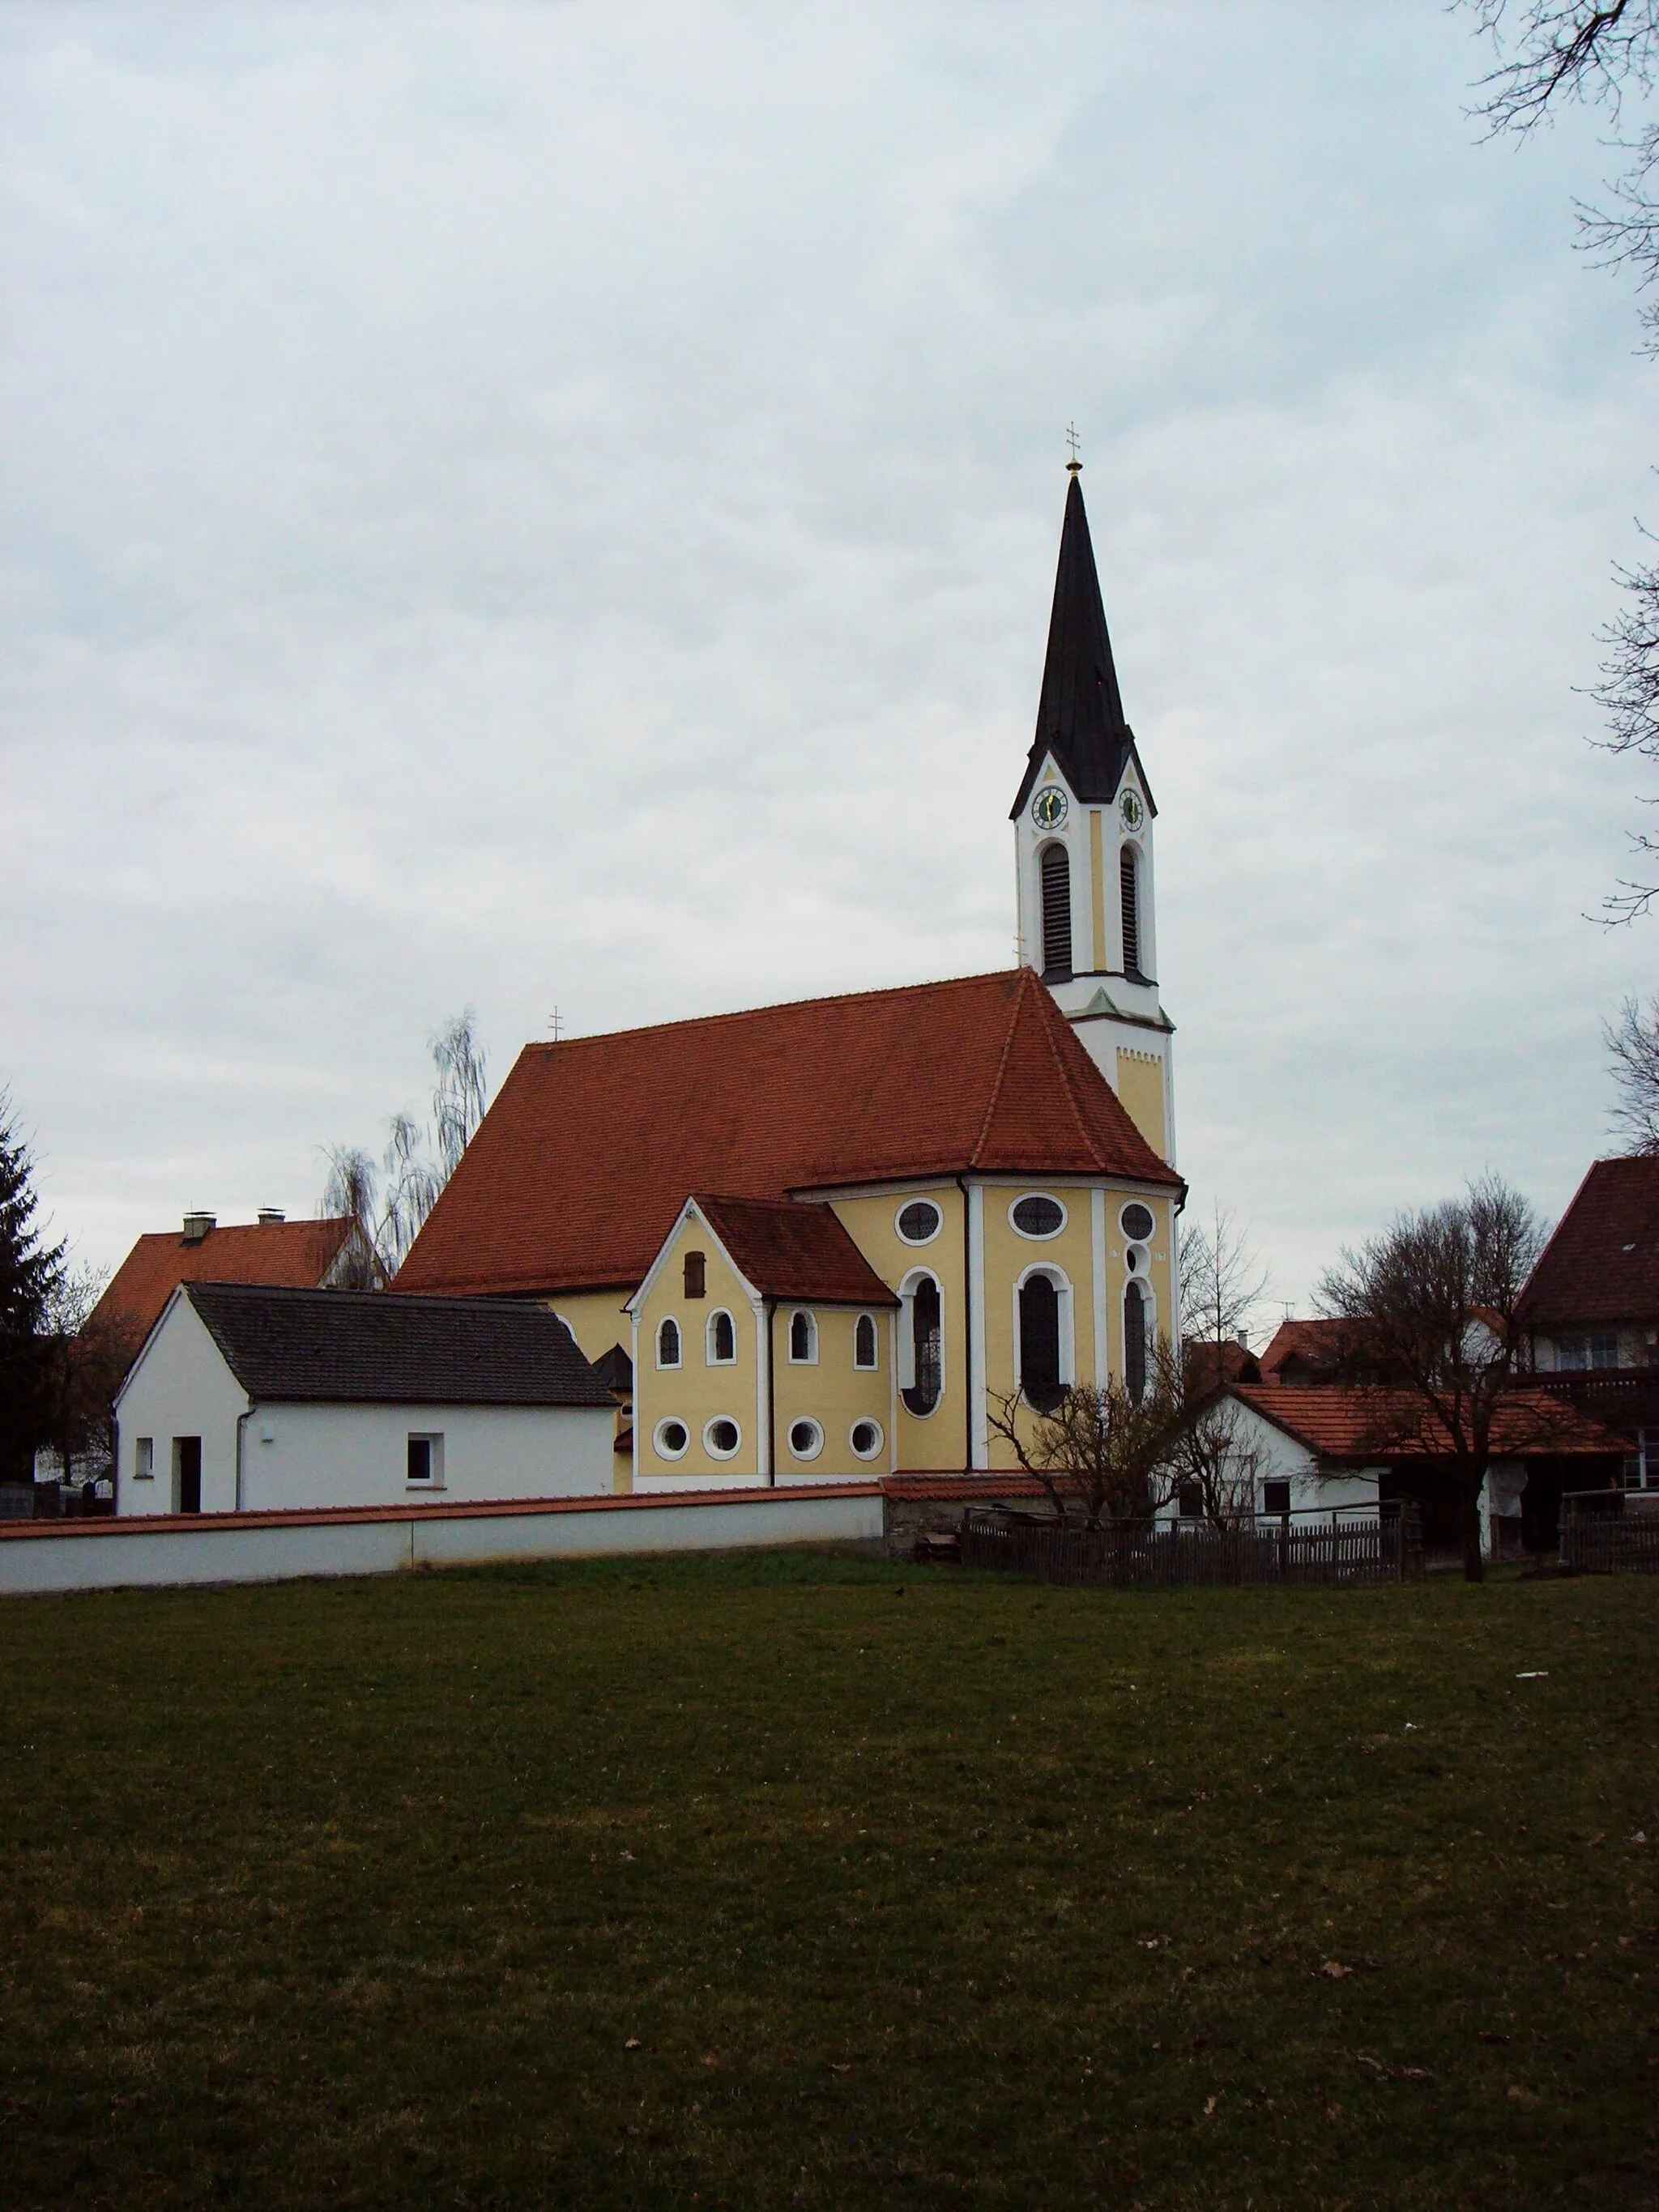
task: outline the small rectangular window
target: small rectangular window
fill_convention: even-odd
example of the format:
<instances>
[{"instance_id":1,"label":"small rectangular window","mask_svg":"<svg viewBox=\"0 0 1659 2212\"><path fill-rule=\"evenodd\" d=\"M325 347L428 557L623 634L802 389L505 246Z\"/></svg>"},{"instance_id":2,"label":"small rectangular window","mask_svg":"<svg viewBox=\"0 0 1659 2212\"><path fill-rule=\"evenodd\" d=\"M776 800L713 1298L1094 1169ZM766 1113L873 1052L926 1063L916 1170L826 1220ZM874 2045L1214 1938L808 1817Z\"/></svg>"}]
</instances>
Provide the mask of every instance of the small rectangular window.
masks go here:
<instances>
[{"instance_id":1,"label":"small rectangular window","mask_svg":"<svg viewBox=\"0 0 1659 2212\"><path fill-rule=\"evenodd\" d=\"M411 1486L434 1489L443 1486L442 1435L410 1434L407 1442L407 1481Z\"/></svg>"},{"instance_id":2,"label":"small rectangular window","mask_svg":"<svg viewBox=\"0 0 1659 2212\"><path fill-rule=\"evenodd\" d=\"M154 1480L155 1440L150 1437L141 1437L136 1439L134 1472L137 1480Z\"/></svg>"},{"instance_id":3,"label":"small rectangular window","mask_svg":"<svg viewBox=\"0 0 1659 2212\"><path fill-rule=\"evenodd\" d=\"M688 1298L702 1298L706 1295L705 1279L706 1256L700 1249L685 1252L684 1262L684 1294Z\"/></svg>"},{"instance_id":4,"label":"small rectangular window","mask_svg":"<svg viewBox=\"0 0 1659 2212\"><path fill-rule=\"evenodd\" d=\"M1180 1486L1178 1496L1178 1511L1182 1519L1199 1519L1203 1517L1204 1506L1202 1487L1199 1483L1190 1482Z\"/></svg>"},{"instance_id":5,"label":"small rectangular window","mask_svg":"<svg viewBox=\"0 0 1659 2212\"><path fill-rule=\"evenodd\" d=\"M1262 1487L1262 1509L1265 1515L1283 1516L1291 1512L1291 1483L1286 1480L1264 1481Z\"/></svg>"}]
</instances>

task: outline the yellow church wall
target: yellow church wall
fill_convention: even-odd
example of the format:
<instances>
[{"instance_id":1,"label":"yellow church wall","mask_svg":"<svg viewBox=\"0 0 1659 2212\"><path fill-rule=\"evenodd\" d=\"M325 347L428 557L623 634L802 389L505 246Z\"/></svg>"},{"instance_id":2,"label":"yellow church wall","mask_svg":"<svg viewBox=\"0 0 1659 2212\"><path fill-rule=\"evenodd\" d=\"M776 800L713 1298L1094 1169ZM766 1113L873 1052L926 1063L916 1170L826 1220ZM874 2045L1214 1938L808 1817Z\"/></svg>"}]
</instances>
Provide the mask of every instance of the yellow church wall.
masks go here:
<instances>
[{"instance_id":1,"label":"yellow church wall","mask_svg":"<svg viewBox=\"0 0 1659 2212\"><path fill-rule=\"evenodd\" d=\"M894 1464L902 1471L960 1470L968 1464L967 1419L968 1342L964 1323L963 1277L965 1211L963 1194L951 1179L868 1195L830 1198L833 1208L878 1274L896 1292L907 1274L923 1268L936 1277L941 1290L944 1384L939 1406L930 1416L917 1417L909 1412L896 1392L893 1375L887 1374L889 1412L878 1415L895 1446ZM909 1245L896 1233L896 1217L903 1206L918 1198L928 1198L941 1209L940 1232L926 1245Z\"/></svg>"},{"instance_id":2,"label":"yellow church wall","mask_svg":"<svg viewBox=\"0 0 1659 2212\"><path fill-rule=\"evenodd\" d=\"M1160 1058L1120 1046L1116 1052L1116 1095L1142 1135L1162 1159L1168 1157L1164 1070Z\"/></svg>"},{"instance_id":3,"label":"yellow church wall","mask_svg":"<svg viewBox=\"0 0 1659 2212\"><path fill-rule=\"evenodd\" d=\"M596 1360L619 1343L625 1352L630 1342L631 1322L624 1306L630 1293L627 1289L612 1289L599 1291L556 1294L543 1302L568 1323L580 1351L590 1360Z\"/></svg>"},{"instance_id":4,"label":"yellow church wall","mask_svg":"<svg viewBox=\"0 0 1659 2212\"><path fill-rule=\"evenodd\" d=\"M781 1301L772 1317L776 1464L781 1474L878 1476L888 1472L891 1337L890 1310L813 1306ZM800 1309L811 1312L817 1324L817 1364L796 1364L789 1358L791 1316ZM789 1426L802 1417L816 1420L823 1432L823 1448L814 1459L799 1460L789 1449ZM860 1310L871 1310L876 1324L877 1367L860 1370L854 1364L855 1322ZM873 1419L882 1429L883 1448L872 1460L860 1462L852 1450L848 1435L855 1421Z\"/></svg>"},{"instance_id":5,"label":"yellow church wall","mask_svg":"<svg viewBox=\"0 0 1659 2212\"><path fill-rule=\"evenodd\" d=\"M653 1478L753 1479L760 1468L757 1425L756 1318L749 1295L705 1223L687 1218L674 1231L668 1255L641 1309L634 1401L640 1486L649 1487ZM710 1365L707 1359L708 1325L711 1316L723 1307L733 1318L735 1358L731 1364ZM740 1449L731 1458L717 1458L705 1448L702 1431L719 1415L735 1420L741 1436ZM669 1316L678 1322L681 1334L681 1364L678 1369L659 1370L655 1360L659 1326ZM671 1460L658 1450L653 1432L670 1416L684 1421L690 1440L684 1455ZM705 1255L705 1297L687 1298L684 1288L684 1256L692 1249Z\"/></svg>"},{"instance_id":6,"label":"yellow church wall","mask_svg":"<svg viewBox=\"0 0 1659 2212\"><path fill-rule=\"evenodd\" d=\"M1022 1182L984 1186L983 1195L986 1387L988 1406L996 1406L1013 1388L1016 1364L1015 1285L1034 1266L1049 1266L1063 1274L1072 1289L1072 1378L1085 1388L1095 1384L1093 1270L1091 1188L1061 1184ZM1036 1240L1019 1235L1008 1217L1012 1204L1028 1194L1050 1196L1066 1210L1066 1226L1053 1238ZM1012 1446L992 1431L988 1438L989 1465L1005 1470L1018 1463ZM1029 1442L1036 1421L1030 1407L1022 1401L1016 1412L1016 1425Z\"/></svg>"},{"instance_id":7,"label":"yellow church wall","mask_svg":"<svg viewBox=\"0 0 1659 2212\"><path fill-rule=\"evenodd\" d=\"M1173 1279L1171 1259L1175 1222L1174 1200L1115 1188L1107 1193L1106 1241L1108 1297L1107 1303L1109 1365L1114 1373L1122 1375L1125 1354L1122 1310L1123 1292L1129 1279L1124 1262L1125 1241L1117 1219L1124 1204L1135 1196L1152 1212L1156 1225L1150 1243L1150 1265L1143 1283L1152 1292L1154 1333L1166 1337L1174 1335L1171 1296Z\"/></svg>"}]
</instances>

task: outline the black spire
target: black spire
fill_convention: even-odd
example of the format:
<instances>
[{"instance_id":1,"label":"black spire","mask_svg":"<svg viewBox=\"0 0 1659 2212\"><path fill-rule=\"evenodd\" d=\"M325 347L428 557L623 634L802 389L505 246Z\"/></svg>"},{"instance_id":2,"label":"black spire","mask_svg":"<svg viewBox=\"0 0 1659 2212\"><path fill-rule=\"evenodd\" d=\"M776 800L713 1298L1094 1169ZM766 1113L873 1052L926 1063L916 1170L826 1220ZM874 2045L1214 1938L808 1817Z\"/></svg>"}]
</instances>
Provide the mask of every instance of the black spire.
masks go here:
<instances>
[{"instance_id":1,"label":"black spire","mask_svg":"<svg viewBox=\"0 0 1659 2212\"><path fill-rule=\"evenodd\" d=\"M1073 464L1067 491L1043 678L1034 740L1011 818L1018 818L1046 754L1052 754L1079 801L1108 804L1115 797L1127 759L1134 750L1134 739L1124 716L1077 468Z\"/></svg>"}]
</instances>

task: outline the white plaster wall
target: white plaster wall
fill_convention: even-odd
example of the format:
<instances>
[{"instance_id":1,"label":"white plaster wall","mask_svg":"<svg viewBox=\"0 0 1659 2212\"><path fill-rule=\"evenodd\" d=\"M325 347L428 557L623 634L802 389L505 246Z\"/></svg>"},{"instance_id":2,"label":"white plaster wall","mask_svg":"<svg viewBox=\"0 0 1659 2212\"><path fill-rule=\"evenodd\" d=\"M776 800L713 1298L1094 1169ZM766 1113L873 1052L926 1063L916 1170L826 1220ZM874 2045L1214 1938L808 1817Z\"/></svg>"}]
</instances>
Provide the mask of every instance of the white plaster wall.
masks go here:
<instances>
[{"instance_id":1,"label":"white plaster wall","mask_svg":"<svg viewBox=\"0 0 1659 2212\"><path fill-rule=\"evenodd\" d=\"M119 1446L115 1501L119 1516L172 1513L177 1510L172 1466L172 1443L177 1437L198 1436L202 1438L202 1510L210 1513L234 1510L236 1425L249 1401L188 1298L175 1295L116 1401ZM136 1478L137 1441L143 1436L155 1439L155 1475L150 1480Z\"/></svg>"},{"instance_id":2,"label":"white plaster wall","mask_svg":"<svg viewBox=\"0 0 1659 2212\"><path fill-rule=\"evenodd\" d=\"M1283 1480L1291 1483L1291 1507L1296 1512L1376 1508L1379 1494L1380 1469L1346 1470L1322 1477L1315 1454L1255 1411L1235 1401L1237 1438L1243 1449L1258 1453L1255 1508L1261 1510L1261 1486L1264 1481ZM1158 1515L1160 1521L1178 1519L1178 1503L1174 1500Z\"/></svg>"},{"instance_id":3,"label":"white plaster wall","mask_svg":"<svg viewBox=\"0 0 1659 2212\"><path fill-rule=\"evenodd\" d=\"M614 1409L283 1404L258 1407L244 1430L242 1510L290 1510L333 1506L400 1505L433 1497L446 1503L609 1494L612 1486ZM407 1442L411 1434L442 1436L442 1483L411 1485L407 1481Z\"/></svg>"}]
</instances>

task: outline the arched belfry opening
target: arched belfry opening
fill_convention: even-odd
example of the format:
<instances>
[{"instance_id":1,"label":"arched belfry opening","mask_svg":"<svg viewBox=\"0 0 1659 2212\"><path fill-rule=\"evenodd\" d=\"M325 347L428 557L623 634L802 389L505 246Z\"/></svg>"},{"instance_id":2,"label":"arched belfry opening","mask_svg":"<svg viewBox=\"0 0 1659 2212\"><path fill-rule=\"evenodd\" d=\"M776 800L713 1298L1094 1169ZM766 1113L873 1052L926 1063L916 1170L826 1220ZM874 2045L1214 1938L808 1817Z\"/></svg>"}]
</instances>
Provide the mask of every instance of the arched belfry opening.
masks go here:
<instances>
[{"instance_id":1,"label":"arched belfry opening","mask_svg":"<svg viewBox=\"0 0 1659 2212\"><path fill-rule=\"evenodd\" d=\"M1139 854L1134 846L1126 842L1120 849L1120 892L1124 973L1132 977L1142 975L1140 918L1140 875Z\"/></svg>"},{"instance_id":2,"label":"arched belfry opening","mask_svg":"<svg viewBox=\"0 0 1659 2212\"><path fill-rule=\"evenodd\" d=\"M1042 896L1042 975L1046 982L1069 981L1073 972L1070 854L1063 844L1055 842L1044 847L1040 856Z\"/></svg>"}]
</instances>

